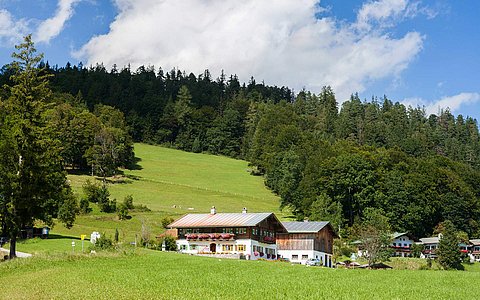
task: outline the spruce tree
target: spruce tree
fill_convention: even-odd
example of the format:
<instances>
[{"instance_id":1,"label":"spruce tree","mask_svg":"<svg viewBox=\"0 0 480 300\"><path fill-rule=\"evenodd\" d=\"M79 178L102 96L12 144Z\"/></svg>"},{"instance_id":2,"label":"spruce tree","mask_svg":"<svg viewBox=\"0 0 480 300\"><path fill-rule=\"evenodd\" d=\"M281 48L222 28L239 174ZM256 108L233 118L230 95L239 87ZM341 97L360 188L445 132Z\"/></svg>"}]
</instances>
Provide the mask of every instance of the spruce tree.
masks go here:
<instances>
[{"instance_id":1,"label":"spruce tree","mask_svg":"<svg viewBox=\"0 0 480 300\"><path fill-rule=\"evenodd\" d=\"M10 258L16 257L16 240L22 228L34 226L35 220L41 220L52 227L54 218L58 217L67 227L71 227L78 211L78 206L66 179L66 175L62 167L60 153L60 145L53 131L46 121L45 113L52 94L48 86L48 79L43 70L38 68L43 55L37 55L31 37L27 36L22 44L16 46L17 52L13 53L14 61L12 65L15 71L11 78L13 85L2 88L7 98L0 101L0 150L2 154L0 158L0 217L3 229L10 239Z\"/></svg>"},{"instance_id":2,"label":"spruce tree","mask_svg":"<svg viewBox=\"0 0 480 300\"><path fill-rule=\"evenodd\" d=\"M444 230L439 242L439 246L437 251L438 261L441 267L447 270L451 269L464 270L462 263L461 253L458 246L459 240L457 236L457 232L452 222L448 220L443 223Z\"/></svg>"}]
</instances>

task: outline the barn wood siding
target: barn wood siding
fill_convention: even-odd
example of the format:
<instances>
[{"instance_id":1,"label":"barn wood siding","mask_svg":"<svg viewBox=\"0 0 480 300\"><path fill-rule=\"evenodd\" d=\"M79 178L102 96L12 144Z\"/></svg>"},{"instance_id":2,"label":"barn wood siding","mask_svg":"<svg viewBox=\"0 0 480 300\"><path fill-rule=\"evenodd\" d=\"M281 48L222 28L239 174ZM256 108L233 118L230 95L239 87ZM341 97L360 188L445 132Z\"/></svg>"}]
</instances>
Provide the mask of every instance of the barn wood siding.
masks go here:
<instances>
[{"instance_id":1,"label":"barn wood siding","mask_svg":"<svg viewBox=\"0 0 480 300\"><path fill-rule=\"evenodd\" d=\"M327 253L333 253L332 249L333 243L333 234L329 228L326 227L316 233L301 233L279 234L277 237L277 245L279 250L314 250Z\"/></svg>"}]
</instances>

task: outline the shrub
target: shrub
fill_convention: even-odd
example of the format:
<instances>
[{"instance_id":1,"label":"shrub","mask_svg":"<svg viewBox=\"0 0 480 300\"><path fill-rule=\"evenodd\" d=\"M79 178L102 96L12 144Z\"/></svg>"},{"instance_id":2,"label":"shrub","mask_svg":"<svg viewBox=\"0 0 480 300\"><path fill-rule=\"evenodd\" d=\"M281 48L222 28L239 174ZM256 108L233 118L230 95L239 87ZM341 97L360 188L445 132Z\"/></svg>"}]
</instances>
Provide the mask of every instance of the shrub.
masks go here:
<instances>
[{"instance_id":1,"label":"shrub","mask_svg":"<svg viewBox=\"0 0 480 300\"><path fill-rule=\"evenodd\" d=\"M174 219L172 217L168 216L163 218L162 217L161 224L162 222L162 227L166 229L167 228L169 227L167 226L174 222Z\"/></svg>"},{"instance_id":2,"label":"shrub","mask_svg":"<svg viewBox=\"0 0 480 300\"><path fill-rule=\"evenodd\" d=\"M102 185L102 186L99 184L93 183L89 180L88 180L83 184L82 188L85 196L88 201L94 203L103 202L101 201L105 202L105 199L108 199L110 195L106 186L107 185Z\"/></svg>"},{"instance_id":3,"label":"shrub","mask_svg":"<svg viewBox=\"0 0 480 300\"><path fill-rule=\"evenodd\" d=\"M80 205L79 206L81 215L82 214L87 214L91 212L92 210L89 205L90 202L86 198L82 198L80 201Z\"/></svg>"},{"instance_id":4,"label":"shrub","mask_svg":"<svg viewBox=\"0 0 480 300\"><path fill-rule=\"evenodd\" d=\"M114 245L112 240L105 235L105 233L100 234L100 238L98 238L92 248L95 250L109 250L114 248Z\"/></svg>"},{"instance_id":5,"label":"shrub","mask_svg":"<svg viewBox=\"0 0 480 300\"><path fill-rule=\"evenodd\" d=\"M134 209L133 200L133 196L131 195L127 195L124 199L123 203L127 209Z\"/></svg>"},{"instance_id":6,"label":"shrub","mask_svg":"<svg viewBox=\"0 0 480 300\"><path fill-rule=\"evenodd\" d=\"M128 217L128 209L125 203L121 203L117 208L117 213L119 220L126 220Z\"/></svg>"},{"instance_id":7,"label":"shrub","mask_svg":"<svg viewBox=\"0 0 480 300\"><path fill-rule=\"evenodd\" d=\"M169 235L165 235L159 242L159 250L163 249L162 248L162 245L165 241L165 247L166 251L175 251L177 250L176 239L173 237Z\"/></svg>"}]
</instances>

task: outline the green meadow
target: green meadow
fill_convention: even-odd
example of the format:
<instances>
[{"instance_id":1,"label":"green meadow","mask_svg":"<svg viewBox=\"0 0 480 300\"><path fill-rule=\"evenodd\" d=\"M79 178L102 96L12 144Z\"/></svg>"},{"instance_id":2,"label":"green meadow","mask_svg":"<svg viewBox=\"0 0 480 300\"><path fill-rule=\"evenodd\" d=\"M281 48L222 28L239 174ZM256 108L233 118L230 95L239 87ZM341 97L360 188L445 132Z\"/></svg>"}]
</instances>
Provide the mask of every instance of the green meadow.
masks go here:
<instances>
[{"instance_id":1,"label":"green meadow","mask_svg":"<svg viewBox=\"0 0 480 300\"><path fill-rule=\"evenodd\" d=\"M93 255L67 255L39 256L28 259L20 259L0 264L0 282L7 283L2 285L2 299L31 299L34 294L35 299L285 299L478 299L477 285L480 280L480 269L477 265L467 266L468 271L450 271L372 270L330 269L289 264L284 262L246 261L196 257L174 253L140 250L124 250L123 253L100 253Z\"/></svg>"},{"instance_id":2,"label":"green meadow","mask_svg":"<svg viewBox=\"0 0 480 300\"><path fill-rule=\"evenodd\" d=\"M215 205L219 211L230 212L240 212L243 207L248 207L251 212L263 212L268 211L280 213L278 197L271 193L265 186L262 177L249 175L248 162L220 156L192 153L162 147L143 144L135 144L135 154L140 159L137 170L124 170L124 176L117 180L110 180L111 183L109 187L112 197L121 201L127 194L132 194L136 203L147 205L151 210L180 214L190 212L208 212L211 206ZM70 175L69 179L76 192L81 193L81 186L88 179L93 180L91 176Z\"/></svg>"},{"instance_id":3,"label":"green meadow","mask_svg":"<svg viewBox=\"0 0 480 300\"><path fill-rule=\"evenodd\" d=\"M67 229L59 224L54 227L52 233L78 237L82 234L89 234L94 231L104 232L111 237L118 228L120 236L131 241L140 233L143 224L154 236L164 231L161 225L161 220L167 216L177 218L186 213L204 213L210 211L211 206L216 206L218 212L241 212L243 207L247 207L250 212L273 212L282 219L289 216L288 211L279 211L279 198L266 188L262 177L250 175L248 162L220 156L184 152L178 150L144 144L135 144L135 154L139 160L137 166L134 170L122 170L123 174L112 178L108 178L108 186L112 199L116 199L118 203L122 202L125 196L132 195L134 199L134 205L146 205L152 212L131 212L132 219L122 221L118 220L115 214L100 213L94 204L92 214L78 216L75 226L71 229ZM82 185L87 180L99 182L99 178L86 175L69 175L68 177L75 192L80 198L83 194Z\"/></svg>"}]
</instances>

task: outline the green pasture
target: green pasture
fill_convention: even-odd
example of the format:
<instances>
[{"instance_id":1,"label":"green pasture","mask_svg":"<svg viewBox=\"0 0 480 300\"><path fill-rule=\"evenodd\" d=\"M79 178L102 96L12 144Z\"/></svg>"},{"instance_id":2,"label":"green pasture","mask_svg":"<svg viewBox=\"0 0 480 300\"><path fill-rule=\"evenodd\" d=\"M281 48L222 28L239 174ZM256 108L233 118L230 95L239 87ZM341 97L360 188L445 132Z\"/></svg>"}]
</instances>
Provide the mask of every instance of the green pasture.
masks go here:
<instances>
[{"instance_id":1,"label":"green pasture","mask_svg":"<svg viewBox=\"0 0 480 300\"><path fill-rule=\"evenodd\" d=\"M438 271L329 269L317 267L308 267L281 262L246 261L198 257L179 254L137 250L137 254L129 251L124 254L68 255L47 257L43 256L0 263L1 281L9 284L2 284L2 297L6 299L31 299L32 295L37 299L476 299L478 294L477 284L480 280L480 270L478 266L468 267L468 271Z\"/></svg>"},{"instance_id":2,"label":"green pasture","mask_svg":"<svg viewBox=\"0 0 480 300\"><path fill-rule=\"evenodd\" d=\"M145 205L155 211L162 211L173 214L179 215L190 212L208 212L213 204L219 212L240 212L244 206L251 212L274 212L282 216L288 214L279 212L279 198L266 188L262 177L249 175L247 162L220 156L192 153L156 146L141 144L135 144L135 154L140 159L137 170L124 170L124 176L109 179L111 196L121 202L125 196L129 194L133 195L135 203ZM75 191L81 195L81 186L87 179L96 180L92 177L85 175L69 175L69 179Z\"/></svg>"}]
</instances>

